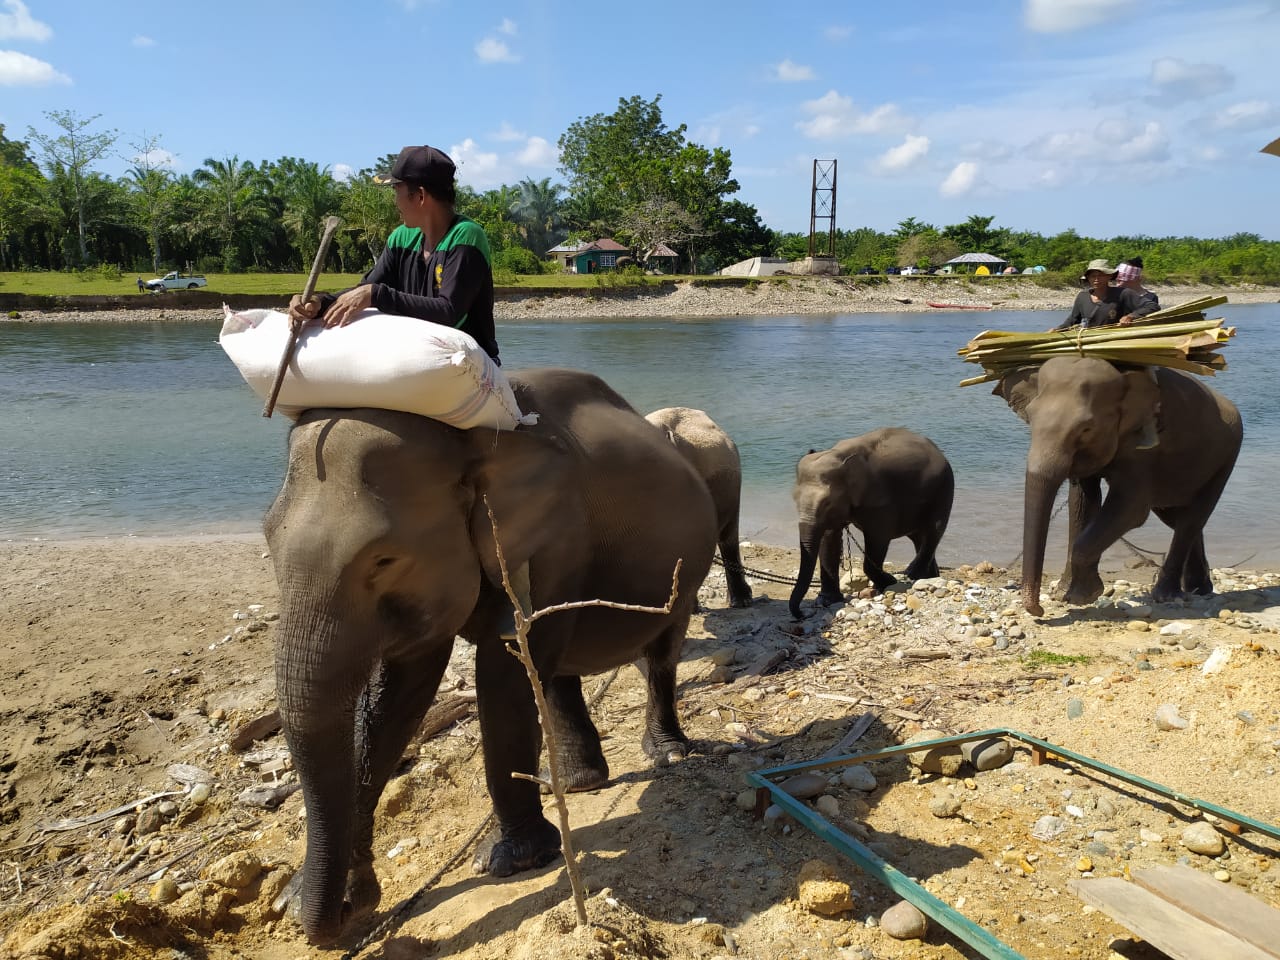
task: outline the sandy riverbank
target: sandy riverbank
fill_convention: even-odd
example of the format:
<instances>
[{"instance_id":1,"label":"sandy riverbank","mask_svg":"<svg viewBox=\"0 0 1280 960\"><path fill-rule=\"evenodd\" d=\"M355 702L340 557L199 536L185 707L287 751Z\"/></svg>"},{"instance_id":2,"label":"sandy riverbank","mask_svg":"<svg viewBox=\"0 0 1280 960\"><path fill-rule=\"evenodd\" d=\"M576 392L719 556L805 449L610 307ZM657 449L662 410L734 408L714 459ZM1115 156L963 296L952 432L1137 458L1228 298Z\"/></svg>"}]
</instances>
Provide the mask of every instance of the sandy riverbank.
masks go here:
<instances>
[{"instance_id":1,"label":"sandy riverbank","mask_svg":"<svg viewBox=\"0 0 1280 960\"><path fill-rule=\"evenodd\" d=\"M681 318L907 312L939 312L928 305L929 301L1002 310L1068 311L1078 290L1046 288L1024 280L998 278L974 282L951 278L884 278L874 284L850 278L793 277L778 281L739 285L705 284L685 281L644 292L603 289L591 295L536 295L502 296L494 306L498 322L516 322L520 320L666 317ZM152 309L113 310L23 311L20 321L97 322L207 322L222 319L220 310L168 308L161 304ZM1280 303L1280 288L1249 285L1226 287L1151 285L1168 307L1206 296L1226 295L1231 303ZM283 305L264 301L263 307Z\"/></svg>"}]
</instances>

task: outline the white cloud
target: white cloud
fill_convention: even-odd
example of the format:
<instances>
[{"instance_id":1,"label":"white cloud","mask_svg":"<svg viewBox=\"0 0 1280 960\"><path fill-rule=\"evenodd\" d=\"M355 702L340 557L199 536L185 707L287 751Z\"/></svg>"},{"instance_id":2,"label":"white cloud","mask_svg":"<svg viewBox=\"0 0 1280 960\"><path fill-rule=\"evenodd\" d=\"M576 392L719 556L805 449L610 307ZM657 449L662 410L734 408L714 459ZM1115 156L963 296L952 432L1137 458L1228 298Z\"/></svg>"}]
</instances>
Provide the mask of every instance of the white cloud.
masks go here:
<instances>
[{"instance_id":1,"label":"white cloud","mask_svg":"<svg viewBox=\"0 0 1280 960\"><path fill-rule=\"evenodd\" d=\"M509 36L515 36L517 33L517 26L515 22L508 18L504 18L498 28L499 33Z\"/></svg>"},{"instance_id":2,"label":"white cloud","mask_svg":"<svg viewBox=\"0 0 1280 960\"><path fill-rule=\"evenodd\" d=\"M1229 90L1234 82L1234 77L1226 68L1216 64L1192 63L1173 57L1162 57L1153 62L1150 80L1157 93L1148 100L1164 105L1173 105L1187 101L1209 97Z\"/></svg>"},{"instance_id":3,"label":"white cloud","mask_svg":"<svg viewBox=\"0 0 1280 960\"><path fill-rule=\"evenodd\" d=\"M142 35L138 35L133 38L131 42L134 47L145 48L155 46L155 40L148 36Z\"/></svg>"},{"instance_id":4,"label":"white cloud","mask_svg":"<svg viewBox=\"0 0 1280 960\"><path fill-rule=\"evenodd\" d=\"M852 100L831 90L820 98L802 103L801 110L812 115L811 119L797 123L796 127L805 135L813 139L829 139L858 134L883 134L900 132L910 124L894 104L884 104L865 114L859 113L854 107Z\"/></svg>"},{"instance_id":5,"label":"white cloud","mask_svg":"<svg viewBox=\"0 0 1280 960\"><path fill-rule=\"evenodd\" d=\"M888 150L875 161L874 167L882 172L890 173L903 171L915 165L927 155L930 148L930 140L927 136L907 135L903 143Z\"/></svg>"},{"instance_id":6,"label":"white cloud","mask_svg":"<svg viewBox=\"0 0 1280 960\"><path fill-rule=\"evenodd\" d=\"M1040 136L1030 142L1025 149L1030 156L1036 159L1059 162L1066 160L1078 160L1087 158L1094 153L1095 149L1092 138L1087 134L1077 131L1064 131Z\"/></svg>"},{"instance_id":7,"label":"white cloud","mask_svg":"<svg viewBox=\"0 0 1280 960\"><path fill-rule=\"evenodd\" d=\"M1130 10L1137 7L1137 0L1026 0L1023 17L1025 26L1034 32L1047 33L1064 33L1088 28L1117 20Z\"/></svg>"},{"instance_id":8,"label":"white cloud","mask_svg":"<svg viewBox=\"0 0 1280 960\"><path fill-rule=\"evenodd\" d=\"M1224 155L1222 150L1216 146L1208 145L1193 148L1193 154L1199 161L1211 163L1222 159Z\"/></svg>"},{"instance_id":9,"label":"white cloud","mask_svg":"<svg viewBox=\"0 0 1280 960\"><path fill-rule=\"evenodd\" d=\"M1216 130L1235 130L1246 131L1275 126L1280 123L1280 110L1268 102L1261 100L1251 100L1234 104L1224 109L1211 114L1203 121Z\"/></svg>"},{"instance_id":10,"label":"white cloud","mask_svg":"<svg viewBox=\"0 0 1280 960\"><path fill-rule=\"evenodd\" d=\"M72 80L47 63L19 52L8 50L0 50L0 86L47 86L57 84L70 85Z\"/></svg>"},{"instance_id":11,"label":"white cloud","mask_svg":"<svg viewBox=\"0 0 1280 960\"><path fill-rule=\"evenodd\" d=\"M336 163L331 167L330 172L331 177L334 181L341 182L348 182L355 173L355 169L351 165L343 163Z\"/></svg>"},{"instance_id":12,"label":"white cloud","mask_svg":"<svg viewBox=\"0 0 1280 960\"><path fill-rule=\"evenodd\" d=\"M1167 161L1170 157L1168 139L1159 123L1155 122L1148 122L1140 129L1125 130L1125 135L1114 143L1114 149L1107 153L1108 162L1129 163L1150 163Z\"/></svg>"},{"instance_id":13,"label":"white cloud","mask_svg":"<svg viewBox=\"0 0 1280 960\"><path fill-rule=\"evenodd\" d=\"M747 138L754 137L760 133L761 127L756 124L750 123L742 128L742 132Z\"/></svg>"},{"instance_id":14,"label":"white cloud","mask_svg":"<svg viewBox=\"0 0 1280 960\"><path fill-rule=\"evenodd\" d=\"M559 161L558 149L542 137L534 136L529 138L523 149L517 155L517 161L521 166L544 167L554 167Z\"/></svg>"},{"instance_id":15,"label":"white cloud","mask_svg":"<svg viewBox=\"0 0 1280 960\"><path fill-rule=\"evenodd\" d=\"M499 170L499 162L497 153L482 151L473 139L467 137L462 143L452 145L447 153L455 161L459 181L464 182L476 188L483 189L494 186L502 182L501 177L495 175Z\"/></svg>"},{"instance_id":16,"label":"white cloud","mask_svg":"<svg viewBox=\"0 0 1280 960\"><path fill-rule=\"evenodd\" d=\"M25 4L19 0L4 0L0 4L6 12L0 14L0 40L29 40L39 42L47 41L52 35L52 30L48 25L32 18Z\"/></svg>"},{"instance_id":17,"label":"white cloud","mask_svg":"<svg viewBox=\"0 0 1280 960\"><path fill-rule=\"evenodd\" d=\"M797 64L787 59L785 59L775 67L775 78L782 82L797 82L813 80L815 76L812 68L806 65Z\"/></svg>"},{"instance_id":18,"label":"white cloud","mask_svg":"<svg viewBox=\"0 0 1280 960\"><path fill-rule=\"evenodd\" d=\"M955 166L941 184L938 190L943 197L952 197L961 196L969 192L976 184L979 171L978 165L970 161L963 161Z\"/></svg>"},{"instance_id":19,"label":"white cloud","mask_svg":"<svg viewBox=\"0 0 1280 960\"><path fill-rule=\"evenodd\" d=\"M492 135L493 139L503 142L509 142L523 140L526 138L526 134L513 128L508 121L504 120L501 124L499 130Z\"/></svg>"},{"instance_id":20,"label":"white cloud","mask_svg":"<svg viewBox=\"0 0 1280 960\"><path fill-rule=\"evenodd\" d=\"M485 37L475 45L475 52L481 63L518 62L520 58L511 52L506 43L493 37Z\"/></svg>"},{"instance_id":21,"label":"white cloud","mask_svg":"<svg viewBox=\"0 0 1280 960\"><path fill-rule=\"evenodd\" d=\"M823 33L824 37L829 41L836 42L842 42L848 40L853 34L853 27L846 25L831 25L824 28Z\"/></svg>"}]
</instances>

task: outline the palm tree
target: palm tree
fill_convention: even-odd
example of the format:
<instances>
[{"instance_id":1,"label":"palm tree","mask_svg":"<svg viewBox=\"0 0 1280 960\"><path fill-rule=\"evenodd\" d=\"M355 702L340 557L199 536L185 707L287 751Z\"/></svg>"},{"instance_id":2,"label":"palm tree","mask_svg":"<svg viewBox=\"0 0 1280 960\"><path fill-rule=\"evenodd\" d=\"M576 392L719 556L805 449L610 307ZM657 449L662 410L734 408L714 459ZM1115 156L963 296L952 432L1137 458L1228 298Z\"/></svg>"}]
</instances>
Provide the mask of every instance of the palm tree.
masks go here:
<instances>
[{"instance_id":1,"label":"palm tree","mask_svg":"<svg viewBox=\"0 0 1280 960\"><path fill-rule=\"evenodd\" d=\"M158 274L160 263L160 234L168 207L167 200L167 188L173 179L169 170L144 164L133 166L123 179L130 187L137 218L147 233L152 259L152 270Z\"/></svg>"},{"instance_id":2,"label":"palm tree","mask_svg":"<svg viewBox=\"0 0 1280 960\"><path fill-rule=\"evenodd\" d=\"M519 195L512 206L511 213L520 226L525 246L540 258L563 237L560 195L565 188L559 184L552 184L549 177L536 182L531 177L519 181Z\"/></svg>"},{"instance_id":3,"label":"palm tree","mask_svg":"<svg viewBox=\"0 0 1280 960\"><path fill-rule=\"evenodd\" d=\"M322 168L314 162L286 158L275 165L272 171L276 176L276 188L283 201L284 208L282 222L300 253L304 268L312 262L319 243L322 226L327 217L339 211L342 200L340 186L333 180L328 167Z\"/></svg>"},{"instance_id":4,"label":"palm tree","mask_svg":"<svg viewBox=\"0 0 1280 960\"><path fill-rule=\"evenodd\" d=\"M210 229L221 242L223 269L230 272L241 265L239 251L246 242L253 250L253 242L266 223L269 207L261 175L252 164L234 156L220 160L206 157L201 167L193 172L192 179L200 187L205 199L204 213Z\"/></svg>"}]
</instances>

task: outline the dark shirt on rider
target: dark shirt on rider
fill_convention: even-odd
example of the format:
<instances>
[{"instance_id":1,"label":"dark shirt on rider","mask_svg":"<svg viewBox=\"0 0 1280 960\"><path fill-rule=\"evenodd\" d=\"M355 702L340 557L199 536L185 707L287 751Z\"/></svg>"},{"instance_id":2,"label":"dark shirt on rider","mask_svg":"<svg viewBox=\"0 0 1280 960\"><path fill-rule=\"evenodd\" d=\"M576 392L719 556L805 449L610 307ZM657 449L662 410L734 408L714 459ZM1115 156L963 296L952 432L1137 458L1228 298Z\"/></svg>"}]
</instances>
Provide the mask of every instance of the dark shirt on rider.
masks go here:
<instances>
[{"instance_id":1,"label":"dark shirt on rider","mask_svg":"<svg viewBox=\"0 0 1280 960\"><path fill-rule=\"evenodd\" d=\"M1092 291L1087 289L1080 292L1075 299L1071 312L1067 319L1052 329L1056 331L1079 325L1090 328L1114 324L1123 316L1130 315L1140 308L1139 296L1133 291L1127 288L1108 287L1105 299L1095 302L1092 297Z\"/></svg>"}]
</instances>

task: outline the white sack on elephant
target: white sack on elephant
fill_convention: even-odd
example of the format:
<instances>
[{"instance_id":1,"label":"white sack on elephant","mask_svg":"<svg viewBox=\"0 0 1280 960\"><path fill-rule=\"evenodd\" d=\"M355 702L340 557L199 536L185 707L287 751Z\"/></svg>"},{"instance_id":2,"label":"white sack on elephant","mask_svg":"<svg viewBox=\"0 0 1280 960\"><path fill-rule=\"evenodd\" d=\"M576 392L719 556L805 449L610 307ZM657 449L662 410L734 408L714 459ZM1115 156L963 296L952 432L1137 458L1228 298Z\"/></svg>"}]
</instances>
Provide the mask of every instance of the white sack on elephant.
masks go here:
<instances>
[{"instance_id":1,"label":"white sack on elephant","mask_svg":"<svg viewBox=\"0 0 1280 960\"><path fill-rule=\"evenodd\" d=\"M283 381L275 409L294 421L307 408L377 408L419 414L464 430L482 426L504 430L536 421L536 416L521 413L505 374L469 334L419 319L366 310L351 325L329 328L313 325L303 329ZM224 306L225 320L218 340L245 380L264 401L269 397L290 334L287 314L278 311L254 310L235 312Z\"/></svg>"}]
</instances>

